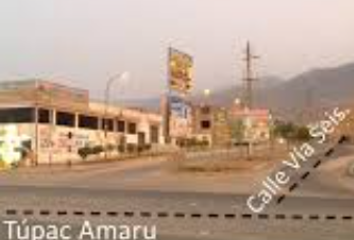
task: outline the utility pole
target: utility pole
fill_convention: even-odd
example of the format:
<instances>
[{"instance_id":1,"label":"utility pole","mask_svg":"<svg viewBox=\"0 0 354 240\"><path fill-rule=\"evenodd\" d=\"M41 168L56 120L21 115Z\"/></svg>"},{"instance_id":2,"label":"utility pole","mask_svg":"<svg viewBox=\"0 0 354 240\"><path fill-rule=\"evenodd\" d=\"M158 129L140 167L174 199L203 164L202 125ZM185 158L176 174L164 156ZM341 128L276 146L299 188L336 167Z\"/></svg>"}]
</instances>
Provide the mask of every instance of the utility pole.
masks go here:
<instances>
[{"instance_id":1,"label":"utility pole","mask_svg":"<svg viewBox=\"0 0 354 240\"><path fill-rule=\"evenodd\" d=\"M170 144L171 142L171 135L170 137L171 131L171 104L170 100L171 92L172 92L170 84L171 78L171 59L172 49L173 48L169 47L167 52L166 61L166 70L167 68L166 75L166 91L163 95L161 101L161 105L163 116L163 130L164 144Z\"/></svg>"},{"instance_id":2,"label":"utility pole","mask_svg":"<svg viewBox=\"0 0 354 240\"><path fill-rule=\"evenodd\" d=\"M244 80L245 84L244 101L244 109L246 116L246 130L245 128L246 134L246 141L248 142L247 149L247 159L252 159L253 151L254 131L252 121L253 123L251 111L254 108L253 84L257 79L255 78L255 74L253 68L253 62L254 60L259 58L258 56L254 55L251 49L251 46L249 41L248 41L246 46L245 55L244 62L245 60L246 66Z\"/></svg>"},{"instance_id":3,"label":"utility pole","mask_svg":"<svg viewBox=\"0 0 354 240\"><path fill-rule=\"evenodd\" d=\"M245 76L244 78L245 84L244 101L245 105L248 109L252 109L253 107L254 102L253 89L253 84L256 80L253 68L253 62L254 60L259 58L259 56L254 55L252 52L250 42L247 42L247 44L245 54L246 55L244 60L246 63Z\"/></svg>"}]
</instances>

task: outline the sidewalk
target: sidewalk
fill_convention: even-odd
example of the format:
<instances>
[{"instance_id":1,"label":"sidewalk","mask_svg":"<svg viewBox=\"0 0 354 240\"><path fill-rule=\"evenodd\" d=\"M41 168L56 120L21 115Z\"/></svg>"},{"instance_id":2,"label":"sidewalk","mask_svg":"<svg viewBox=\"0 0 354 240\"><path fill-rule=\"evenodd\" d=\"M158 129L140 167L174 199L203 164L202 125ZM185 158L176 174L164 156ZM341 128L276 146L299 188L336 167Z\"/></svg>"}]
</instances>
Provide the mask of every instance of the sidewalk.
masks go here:
<instances>
[{"instance_id":1,"label":"sidewalk","mask_svg":"<svg viewBox=\"0 0 354 240\"><path fill-rule=\"evenodd\" d=\"M44 164L36 166L24 167L15 168L11 169L0 169L0 175L8 173L29 174L43 174L47 173L76 172L80 172L91 171L95 170L106 169L114 166L116 169L118 165L121 170L139 167L141 165L146 164L150 162L158 162L166 159L166 156L142 156L140 157L128 158L124 159L103 161L103 160L98 161L82 162L75 163L69 166L66 164L54 164L52 165Z\"/></svg>"}]
</instances>

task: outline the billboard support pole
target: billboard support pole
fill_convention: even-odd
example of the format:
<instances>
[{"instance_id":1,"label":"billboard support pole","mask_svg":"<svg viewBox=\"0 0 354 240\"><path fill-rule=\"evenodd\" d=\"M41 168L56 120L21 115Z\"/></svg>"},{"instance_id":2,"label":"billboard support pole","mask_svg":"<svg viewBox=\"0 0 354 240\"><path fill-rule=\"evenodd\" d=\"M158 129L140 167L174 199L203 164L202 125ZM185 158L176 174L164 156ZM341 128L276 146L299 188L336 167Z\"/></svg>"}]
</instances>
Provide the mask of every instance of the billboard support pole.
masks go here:
<instances>
[{"instance_id":1,"label":"billboard support pole","mask_svg":"<svg viewBox=\"0 0 354 240\"><path fill-rule=\"evenodd\" d=\"M170 121L171 117L170 108L170 97L171 93L170 82L170 65L171 47L169 47L168 50L166 58L166 68L167 66L166 75L166 89L163 98L162 106L163 110L164 121L163 122L163 131L165 144L169 144L171 139L170 138Z\"/></svg>"},{"instance_id":2,"label":"billboard support pole","mask_svg":"<svg viewBox=\"0 0 354 240\"><path fill-rule=\"evenodd\" d=\"M38 153L39 155L39 131L38 114L39 106L38 108L39 102L39 83L40 82L36 81L35 92L35 106L34 111L35 131L35 148L34 165L37 166L38 166L39 159Z\"/></svg>"}]
</instances>

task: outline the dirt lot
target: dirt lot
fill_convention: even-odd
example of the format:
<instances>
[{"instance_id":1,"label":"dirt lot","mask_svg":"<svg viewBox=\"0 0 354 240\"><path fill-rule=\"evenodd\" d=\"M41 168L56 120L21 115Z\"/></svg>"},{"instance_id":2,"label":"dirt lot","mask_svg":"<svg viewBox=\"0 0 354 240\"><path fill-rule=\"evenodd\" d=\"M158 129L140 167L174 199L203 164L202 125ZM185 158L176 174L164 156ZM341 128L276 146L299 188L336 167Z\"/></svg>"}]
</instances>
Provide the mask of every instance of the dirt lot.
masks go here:
<instances>
[{"instance_id":1,"label":"dirt lot","mask_svg":"<svg viewBox=\"0 0 354 240\"><path fill-rule=\"evenodd\" d=\"M283 146L279 146L271 148L268 146L256 146L250 154L245 147L229 149L205 151L193 152L191 153L181 152L174 156L174 161L170 161L173 163L171 167L172 170L181 172L202 173L208 172L212 173L241 172L245 171L246 172L253 169L273 168L275 164L279 163L279 161L284 160L287 155L287 148Z\"/></svg>"}]
</instances>

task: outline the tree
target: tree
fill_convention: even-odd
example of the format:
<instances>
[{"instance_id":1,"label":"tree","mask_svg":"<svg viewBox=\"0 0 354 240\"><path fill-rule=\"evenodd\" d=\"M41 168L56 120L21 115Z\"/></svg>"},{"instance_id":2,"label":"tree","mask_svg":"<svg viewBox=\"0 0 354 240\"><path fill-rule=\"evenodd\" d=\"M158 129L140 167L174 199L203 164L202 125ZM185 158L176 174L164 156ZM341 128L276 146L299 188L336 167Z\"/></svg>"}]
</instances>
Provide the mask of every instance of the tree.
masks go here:
<instances>
[{"instance_id":1,"label":"tree","mask_svg":"<svg viewBox=\"0 0 354 240\"><path fill-rule=\"evenodd\" d=\"M291 122L287 122L277 121L276 123L275 121L274 134L275 136L280 137L281 137L288 140L293 139L294 136L296 131L296 126Z\"/></svg>"},{"instance_id":2,"label":"tree","mask_svg":"<svg viewBox=\"0 0 354 240\"><path fill-rule=\"evenodd\" d=\"M307 126L303 126L297 125L291 122L286 122L278 121L275 123L274 132L275 136L283 138L289 141L301 141L299 142L307 141L311 140L311 136L309 132L309 130Z\"/></svg>"},{"instance_id":3,"label":"tree","mask_svg":"<svg viewBox=\"0 0 354 240\"><path fill-rule=\"evenodd\" d=\"M308 127L304 126L299 126L298 128L297 126L296 136L296 140L297 140L302 142L311 140L311 137Z\"/></svg>"},{"instance_id":4,"label":"tree","mask_svg":"<svg viewBox=\"0 0 354 240\"><path fill-rule=\"evenodd\" d=\"M231 129L232 139L237 143L239 143L243 141L244 140L245 130L245 125L243 120L241 119L239 119L235 121L231 124Z\"/></svg>"}]
</instances>

